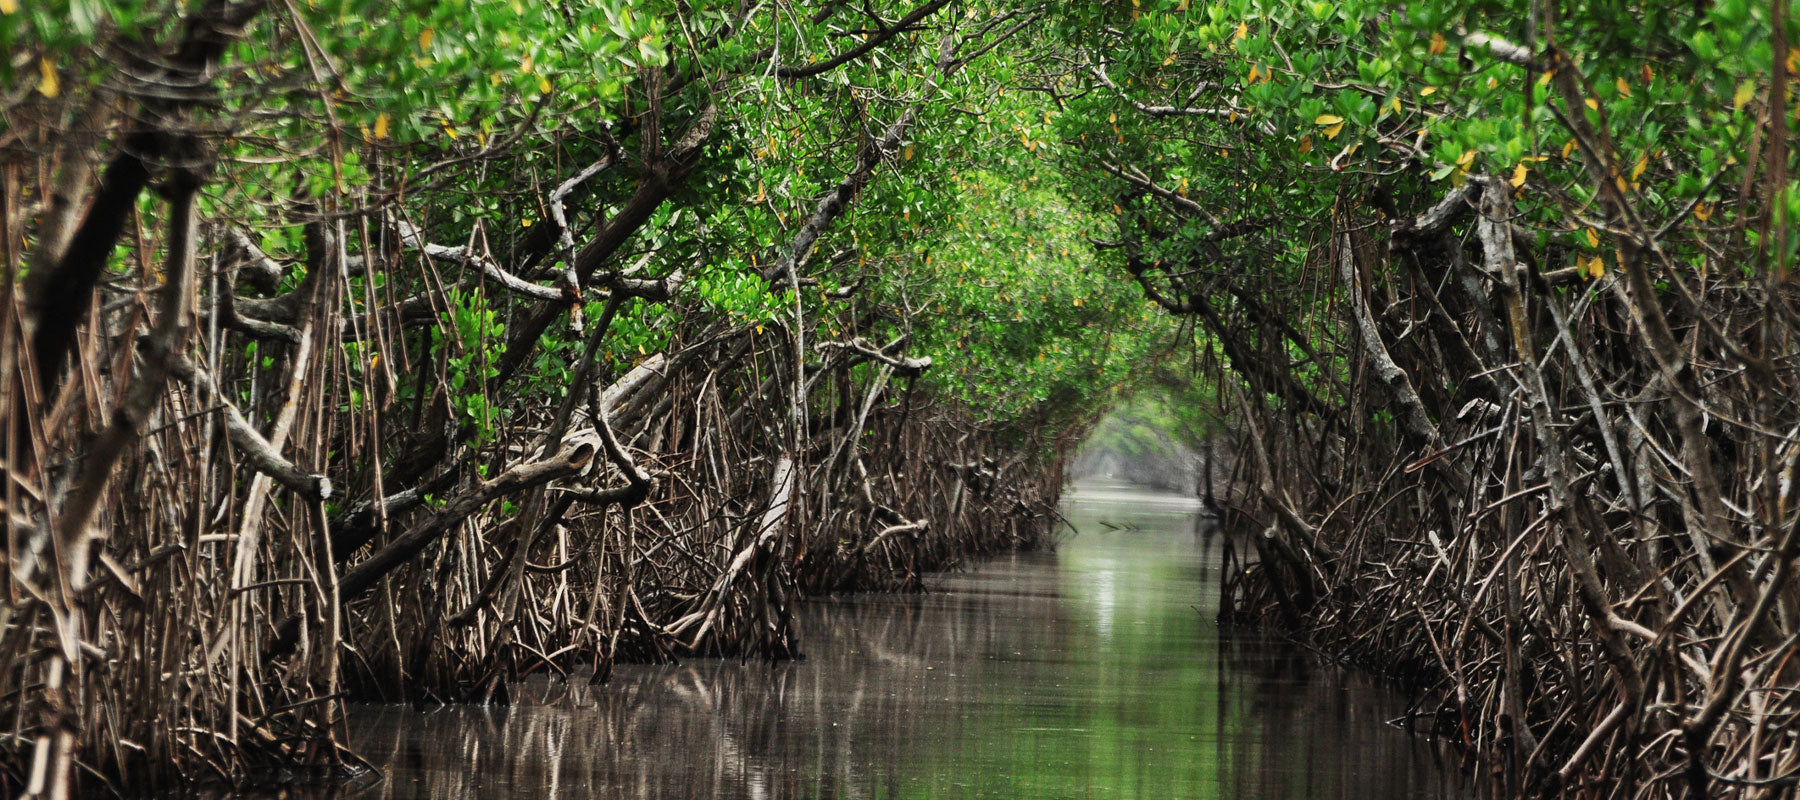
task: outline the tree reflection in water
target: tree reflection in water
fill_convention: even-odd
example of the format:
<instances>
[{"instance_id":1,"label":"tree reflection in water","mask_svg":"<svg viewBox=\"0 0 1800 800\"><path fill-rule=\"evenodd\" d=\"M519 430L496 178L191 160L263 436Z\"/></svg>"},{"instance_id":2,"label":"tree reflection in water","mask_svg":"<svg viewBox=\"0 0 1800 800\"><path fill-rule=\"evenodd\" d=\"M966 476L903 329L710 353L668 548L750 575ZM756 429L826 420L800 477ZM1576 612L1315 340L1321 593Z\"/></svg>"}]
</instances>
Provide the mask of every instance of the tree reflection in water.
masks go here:
<instances>
[{"instance_id":1,"label":"tree reflection in water","mask_svg":"<svg viewBox=\"0 0 1800 800\"><path fill-rule=\"evenodd\" d=\"M965 573L939 578L932 593L906 596L854 596L813 601L803 611L808 660L782 663L698 660L677 665L620 667L609 686L535 678L517 687L510 708L359 707L352 718L353 743L389 776L379 785L330 793L373 798L621 797L626 798L1440 798L1467 792L1434 743L1383 724L1404 711L1404 698L1371 680L1321 663L1282 644L1217 630L1214 621L1222 534L1205 530L1189 505L1117 488L1084 487L1067 506L1080 535L1065 538L1055 553L1024 554L982 563Z\"/></svg>"}]
</instances>

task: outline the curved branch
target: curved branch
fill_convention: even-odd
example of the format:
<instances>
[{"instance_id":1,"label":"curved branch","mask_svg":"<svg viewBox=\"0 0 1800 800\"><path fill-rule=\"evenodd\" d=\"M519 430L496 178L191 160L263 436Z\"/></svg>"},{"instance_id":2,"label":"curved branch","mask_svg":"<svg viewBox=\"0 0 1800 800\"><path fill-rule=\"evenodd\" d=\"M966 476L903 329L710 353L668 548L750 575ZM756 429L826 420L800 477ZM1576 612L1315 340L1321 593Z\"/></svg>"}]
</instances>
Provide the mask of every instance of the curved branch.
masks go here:
<instances>
[{"instance_id":1,"label":"curved branch","mask_svg":"<svg viewBox=\"0 0 1800 800\"><path fill-rule=\"evenodd\" d=\"M896 35L907 30L916 23L947 5L950 0L933 0L916 9L898 22L869 37L862 43L828 60L799 67L785 66L777 68L776 73L780 78L795 79L809 77L827 72L867 54Z\"/></svg>"}]
</instances>

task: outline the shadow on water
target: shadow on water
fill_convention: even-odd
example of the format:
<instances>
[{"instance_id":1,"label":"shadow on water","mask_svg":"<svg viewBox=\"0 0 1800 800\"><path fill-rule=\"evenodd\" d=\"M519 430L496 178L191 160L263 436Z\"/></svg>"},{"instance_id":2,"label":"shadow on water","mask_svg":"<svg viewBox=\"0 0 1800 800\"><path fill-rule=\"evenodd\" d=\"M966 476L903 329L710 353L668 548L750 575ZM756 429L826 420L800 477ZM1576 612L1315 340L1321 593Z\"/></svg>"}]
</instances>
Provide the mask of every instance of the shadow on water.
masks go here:
<instances>
[{"instance_id":1,"label":"shadow on water","mask_svg":"<svg viewBox=\"0 0 1800 800\"><path fill-rule=\"evenodd\" d=\"M1382 723L1404 710L1404 698L1361 676L1321 664L1288 646L1220 631L1216 625L1219 540L1185 499L1113 486L1082 486L1064 506L1078 534L1064 537L1055 553L1028 553L987 561L964 573L940 577L926 595L851 596L813 601L803 613L810 660L781 663L699 660L678 665L621 667L606 687L536 679L519 687L509 708L358 707L351 719L352 743L388 774L385 782L332 795L363 798L633 797L638 798L1448 798L1467 793L1437 745Z\"/></svg>"}]
</instances>

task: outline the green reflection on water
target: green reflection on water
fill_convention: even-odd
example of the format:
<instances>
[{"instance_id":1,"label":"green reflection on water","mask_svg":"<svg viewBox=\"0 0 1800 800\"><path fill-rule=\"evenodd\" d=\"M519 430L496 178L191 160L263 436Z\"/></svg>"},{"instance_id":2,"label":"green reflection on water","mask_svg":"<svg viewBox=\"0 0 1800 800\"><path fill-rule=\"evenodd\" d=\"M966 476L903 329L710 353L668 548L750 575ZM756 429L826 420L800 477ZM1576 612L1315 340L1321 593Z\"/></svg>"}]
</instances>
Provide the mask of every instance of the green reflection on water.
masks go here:
<instances>
[{"instance_id":1,"label":"green reflection on water","mask_svg":"<svg viewBox=\"0 0 1800 800\"><path fill-rule=\"evenodd\" d=\"M858 595L810 600L799 615L811 657L801 662L693 659L678 664L621 666L606 686L535 678L514 685L511 707L358 707L350 720L352 743L388 776L373 786L250 796L371 800L629 797L644 800L832 798L1201 798L1325 800L1329 798L1442 799L1467 794L1426 743L1381 724L1404 708L1403 698L1375 683L1318 664L1293 648L1219 631L1214 624L1222 536L1202 536L1186 507L1129 490L1083 488L1065 508L1082 534L1064 540L1055 553L1022 554L976 564L961 574L933 577L934 592L911 595Z\"/></svg>"},{"instance_id":2,"label":"green reflection on water","mask_svg":"<svg viewBox=\"0 0 1800 800\"><path fill-rule=\"evenodd\" d=\"M1202 559L1201 540L1188 513L1150 512L1127 505L1098 503L1073 505L1071 521L1082 533L1059 546L1053 570L1056 593L1040 601L1058 606L1044 616L1054 622L1025 638L1022 664L1005 658L988 661L1002 668L973 669L971 694L981 699L904 769L907 779L896 796L944 798L1216 797L1222 785L1217 732L1235 729L1243 710L1220 699L1215 627L1210 598L1203 604L1197 579ZM1130 529L1110 532L1100 521Z\"/></svg>"}]
</instances>

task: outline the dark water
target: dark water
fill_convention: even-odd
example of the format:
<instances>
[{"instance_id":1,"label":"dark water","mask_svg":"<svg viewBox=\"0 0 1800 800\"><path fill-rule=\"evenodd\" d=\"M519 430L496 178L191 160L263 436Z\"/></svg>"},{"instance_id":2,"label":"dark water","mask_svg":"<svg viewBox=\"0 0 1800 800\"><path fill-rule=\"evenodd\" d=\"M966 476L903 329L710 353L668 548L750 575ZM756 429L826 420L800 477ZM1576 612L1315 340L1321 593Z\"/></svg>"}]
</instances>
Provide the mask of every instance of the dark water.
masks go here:
<instances>
[{"instance_id":1,"label":"dark water","mask_svg":"<svg viewBox=\"0 0 1800 800\"><path fill-rule=\"evenodd\" d=\"M350 719L354 745L387 773L386 781L347 795L364 798L1316 798L1449 798L1468 794L1436 744L1382 723L1404 712L1404 698L1367 679L1319 663L1287 646L1221 633L1214 624L1220 551L1183 500L1115 487L1084 486L1071 494L1065 510L1079 533L1062 539L1056 551L992 560L934 582L936 592L911 596L859 596L810 602L803 612L808 660L792 663L692 661L676 666L623 667L607 687L528 682L511 707L359 708Z\"/></svg>"}]
</instances>

